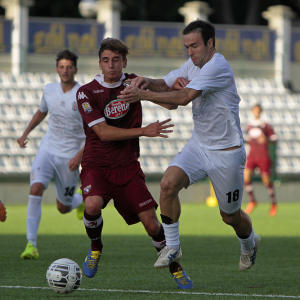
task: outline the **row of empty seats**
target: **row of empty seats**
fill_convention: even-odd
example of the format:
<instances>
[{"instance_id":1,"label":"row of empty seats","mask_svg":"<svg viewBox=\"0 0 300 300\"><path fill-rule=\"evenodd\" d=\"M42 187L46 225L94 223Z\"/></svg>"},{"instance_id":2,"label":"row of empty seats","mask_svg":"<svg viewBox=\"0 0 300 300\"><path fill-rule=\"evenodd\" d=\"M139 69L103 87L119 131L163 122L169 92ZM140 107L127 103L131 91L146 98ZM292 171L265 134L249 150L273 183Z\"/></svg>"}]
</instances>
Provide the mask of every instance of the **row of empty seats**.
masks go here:
<instances>
[{"instance_id":1,"label":"row of empty seats","mask_svg":"<svg viewBox=\"0 0 300 300\"><path fill-rule=\"evenodd\" d=\"M28 144L25 149L19 148L16 140L22 133L39 105L43 86L58 79L57 74L37 73L27 73L17 76L0 72L0 174L19 173L28 173L40 142L47 129L47 119L31 132ZM300 95L288 93L281 85L270 79L248 78L249 79L236 78L237 87L241 97L240 113L241 125L244 131L247 123L252 118L251 107L256 103L261 103L264 110L264 119L272 124L279 138L277 153L278 157L277 170L278 174L300 174ZM171 160L183 147L191 135L193 127L191 104L171 111L145 101L143 105L143 121L144 125L160 120L160 121L170 118L175 125L174 132L170 134L168 139L156 138L140 138L141 164L146 174L161 174L166 168ZM82 74L77 77L78 81L82 83L90 81L92 77L87 74Z\"/></svg>"},{"instance_id":2,"label":"row of empty seats","mask_svg":"<svg viewBox=\"0 0 300 300\"><path fill-rule=\"evenodd\" d=\"M243 109L247 110L251 109L252 106L257 103L262 103L264 109L279 110L289 110L300 109L300 94L276 94L278 93L270 94L261 94L257 95L253 94L249 94L240 93L241 100L240 104L240 108Z\"/></svg>"},{"instance_id":3,"label":"row of empty seats","mask_svg":"<svg viewBox=\"0 0 300 300\"><path fill-rule=\"evenodd\" d=\"M46 84L53 81L58 80L58 75L53 73L42 73L44 72L36 73L24 73L20 75L16 75L9 73L4 72L0 72L0 87L12 87L31 88L42 87ZM253 93L257 94L264 93L271 93L269 94L278 93L285 94L286 91L282 83L270 78L255 78L236 78L236 83L238 87L239 92L244 93ZM93 75L80 73L75 77L79 82L84 83L88 82L93 79Z\"/></svg>"},{"instance_id":4,"label":"row of empty seats","mask_svg":"<svg viewBox=\"0 0 300 300\"><path fill-rule=\"evenodd\" d=\"M31 89L38 88L43 88L44 85L48 83L58 81L59 79L58 75L53 73L24 73L20 75L15 75L11 73L0 72L0 87L5 88L26 88L24 89L33 88ZM85 74L76 74L76 80L81 83L87 83L93 79L93 75Z\"/></svg>"},{"instance_id":5,"label":"row of empty seats","mask_svg":"<svg viewBox=\"0 0 300 300\"><path fill-rule=\"evenodd\" d=\"M283 94L287 93L282 83L277 81L273 79L265 78L255 78L251 77L253 78L237 78L235 79L238 90L241 93L259 94L264 93L274 94L275 93Z\"/></svg>"}]
</instances>

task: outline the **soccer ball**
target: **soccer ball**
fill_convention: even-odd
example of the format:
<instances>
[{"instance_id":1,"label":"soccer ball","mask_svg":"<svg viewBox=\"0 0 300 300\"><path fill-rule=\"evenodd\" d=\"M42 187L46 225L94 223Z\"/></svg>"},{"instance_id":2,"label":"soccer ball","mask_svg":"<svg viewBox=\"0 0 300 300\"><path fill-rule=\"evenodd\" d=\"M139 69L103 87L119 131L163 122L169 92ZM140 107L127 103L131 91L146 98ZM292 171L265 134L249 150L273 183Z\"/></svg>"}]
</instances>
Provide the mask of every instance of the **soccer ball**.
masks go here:
<instances>
[{"instance_id":1,"label":"soccer ball","mask_svg":"<svg viewBox=\"0 0 300 300\"><path fill-rule=\"evenodd\" d=\"M69 293L79 288L81 282L82 276L81 270L77 263L71 259L65 258L60 259L56 260L49 266L46 274L46 278L49 286L57 293Z\"/></svg>"}]
</instances>

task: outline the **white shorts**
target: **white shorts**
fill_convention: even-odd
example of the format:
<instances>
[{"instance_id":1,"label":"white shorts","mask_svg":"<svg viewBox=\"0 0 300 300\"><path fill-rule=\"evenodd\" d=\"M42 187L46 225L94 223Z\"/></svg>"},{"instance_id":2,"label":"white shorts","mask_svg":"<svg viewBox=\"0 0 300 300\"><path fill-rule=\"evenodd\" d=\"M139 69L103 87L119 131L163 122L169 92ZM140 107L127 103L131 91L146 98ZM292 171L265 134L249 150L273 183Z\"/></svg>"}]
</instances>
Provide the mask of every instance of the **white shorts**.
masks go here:
<instances>
[{"instance_id":1,"label":"white shorts","mask_svg":"<svg viewBox=\"0 0 300 300\"><path fill-rule=\"evenodd\" d=\"M71 172L68 167L69 158L64 158L53 155L40 148L33 162L30 177L30 185L33 185L35 183L42 183L46 190L52 178L54 181L56 192L57 200L66 206L71 206L72 202L72 198L77 184L79 179L79 170Z\"/></svg>"},{"instance_id":2,"label":"white shorts","mask_svg":"<svg viewBox=\"0 0 300 300\"><path fill-rule=\"evenodd\" d=\"M176 166L182 169L186 173L189 178L190 184L197 182L206 177L209 177L213 185L220 209L226 213L231 214L237 211L241 206L243 193L244 179L243 181L244 171L244 167L246 159L246 154L244 146L234 150L229 151L215 150L207 150L202 148L195 144L194 140L189 140L181 152L176 155L169 166Z\"/></svg>"}]
</instances>

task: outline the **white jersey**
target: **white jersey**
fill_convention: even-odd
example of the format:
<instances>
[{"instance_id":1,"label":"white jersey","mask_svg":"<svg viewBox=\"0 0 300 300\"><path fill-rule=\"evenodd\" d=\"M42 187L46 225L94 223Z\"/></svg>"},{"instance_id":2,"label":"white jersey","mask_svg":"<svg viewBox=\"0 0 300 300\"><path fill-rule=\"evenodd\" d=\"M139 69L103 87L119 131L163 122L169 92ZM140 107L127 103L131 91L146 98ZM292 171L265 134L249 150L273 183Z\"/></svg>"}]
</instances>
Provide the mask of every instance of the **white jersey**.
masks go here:
<instances>
[{"instance_id":1,"label":"white jersey","mask_svg":"<svg viewBox=\"0 0 300 300\"><path fill-rule=\"evenodd\" d=\"M164 79L167 85L171 88L177 77L183 77L191 82L185 87L202 91L201 95L192 101L192 107L194 126L192 138L205 149L214 150L223 149L243 144L243 138L240 126L239 113L239 105L240 99L238 95L231 67L224 57L219 53L215 53L211 59L201 68L194 65L190 58L178 69L172 71L166 75Z\"/></svg>"},{"instance_id":2,"label":"white jersey","mask_svg":"<svg viewBox=\"0 0 300 300\"><path fill-rule=\"evenodd\" d=\"M70 91L64 93L61 87L61 83L51 83L44 86L43 94L39 108L41 112L49 112L48 130L45 136L43 137L40 148L50 153L60 157L70 158L74 157L83 146L84 145L85 137L81 115L78 110L76 98L76 93L81 84L76 83Z\"/></svg>"}]
</instances>

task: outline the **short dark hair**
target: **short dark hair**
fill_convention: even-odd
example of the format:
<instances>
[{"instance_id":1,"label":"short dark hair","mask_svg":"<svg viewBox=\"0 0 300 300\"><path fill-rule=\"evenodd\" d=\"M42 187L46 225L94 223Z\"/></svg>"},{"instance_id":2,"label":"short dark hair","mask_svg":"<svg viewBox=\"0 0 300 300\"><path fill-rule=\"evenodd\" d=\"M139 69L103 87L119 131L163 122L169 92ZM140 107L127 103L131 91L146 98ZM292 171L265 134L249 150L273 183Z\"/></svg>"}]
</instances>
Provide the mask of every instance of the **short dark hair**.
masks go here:
<instances>
[{"instance_id":1,"label":"short dark hair","mask_svg":"<svg viewBox=\"0 0 300 300\"><path fill-rule=\"evenodd\" d=\"M207 45L208 40L211 38L213 39L213 45L215 48L215 30L214 26L210 23L202 20L197 20L188 24L183 30L183 35L190 34L188 33L199 31L197 32L201 32L203 40L205 45Z\"/></svg>"},{"instance_id":2,"label":"short dark hair","mask_svg":"<svg viewBox=\"0 0 300 300\"><path fill-rule=\"evenodd\" d=\"M121 41L119 39L111 38L105 38L101 43L98 55L99 55L99 60L101 57L101 55L104 50L110 50L117 53L121 54L123 59L126 59L127 56L129 51L127 46Z\"/></svg>"},{"instance_id":3,"label":"short dark hair","mask_svg":"<svg viewBox=\"0 0 300 300\"><path fill-rule=\"evenodd\" d=\"M77 67L77 62L78 56L72 52L68 50L65 50L61 51L57 54L56 59L56 66L57 66L59 61L62 59L66 59L72 61L75 67Z\"/></svg>"},{"instance_id":4,"label":"short dark hair","mask_svg":"<svg viewBox=\"0 0 300 300\"><path fill-rule=\"evenodd\" d=\"M252 109L256 107L257 107L261 110L259 111L262 111L262 107L260 103L255 103L252 107Z\"/></svg>"}]
</instances>

